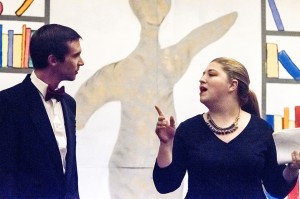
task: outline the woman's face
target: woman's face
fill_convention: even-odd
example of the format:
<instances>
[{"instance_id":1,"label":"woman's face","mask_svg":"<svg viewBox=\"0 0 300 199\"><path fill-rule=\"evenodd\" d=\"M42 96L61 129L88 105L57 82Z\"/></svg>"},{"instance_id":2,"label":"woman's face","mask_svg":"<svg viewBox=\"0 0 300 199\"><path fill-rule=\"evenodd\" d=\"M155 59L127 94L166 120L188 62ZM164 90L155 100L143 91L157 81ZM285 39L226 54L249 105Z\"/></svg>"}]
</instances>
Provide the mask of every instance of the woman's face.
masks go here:
<instances>
[{"instance_id":1,"label":"woman's face","mask_svg":"<svg viewBox=\"0 0 300 199\"><path fill-rule=\"evenodd\" d=\"M200 101L205 105L214 104L218 102L220 102L220 100L227 99L227 95L228 96L230 91L232 91L232 81L229 81L229 79L227 73L223 70L223 66L220 64L215 62L211 62L204 71L202 76L200 80Z\"/></svg>"}]
</instances>

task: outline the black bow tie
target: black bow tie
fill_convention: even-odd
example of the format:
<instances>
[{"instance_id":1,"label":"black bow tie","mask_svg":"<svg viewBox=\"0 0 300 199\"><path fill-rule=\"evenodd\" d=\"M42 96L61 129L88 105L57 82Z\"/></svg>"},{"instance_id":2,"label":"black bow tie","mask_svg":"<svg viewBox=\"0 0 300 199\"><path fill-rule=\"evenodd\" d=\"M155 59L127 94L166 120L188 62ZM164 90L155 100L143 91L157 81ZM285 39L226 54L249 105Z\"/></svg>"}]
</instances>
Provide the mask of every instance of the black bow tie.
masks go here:
<instances>
[{"instance_id":1,"label":"black bow tie","mask_svg":"<svg viewBox=\"0 0 300 199\"><path fill-rule=\"evenodd\" d=\"M47 91L45 96L45 100L47 101L51 99L52 98L57 99L55 100L60 101L65 93L64 86L62 86L62 87L56 90L53 89L49 87L48 86Z\"/></svg>"}]
</instances>

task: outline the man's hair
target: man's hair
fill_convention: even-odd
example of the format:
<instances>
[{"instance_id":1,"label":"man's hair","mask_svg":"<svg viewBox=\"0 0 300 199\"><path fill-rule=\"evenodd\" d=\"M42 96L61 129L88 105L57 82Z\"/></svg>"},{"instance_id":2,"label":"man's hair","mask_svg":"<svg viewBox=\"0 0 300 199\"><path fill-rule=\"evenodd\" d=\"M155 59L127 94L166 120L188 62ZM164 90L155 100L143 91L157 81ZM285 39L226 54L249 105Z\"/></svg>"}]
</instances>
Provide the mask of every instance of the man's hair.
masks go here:
<instances>
[{"instance_id":1,"label":"man's hair","mask_svg":"<svg viewBox=\"0 0 300 199\"><path fill-rule=\"evenodd\" d=\"M81 39L81 36L74 30L68 27L62 25L56 24L46 24L34 32L31 38L30 43L30 53L33 65L33 67L37 69L41 69L47 67L48 63L48 56L52 54L60 61L64 61L65 56L68 52L68 42L75 41Z\"/></svg>"}]
</instances>

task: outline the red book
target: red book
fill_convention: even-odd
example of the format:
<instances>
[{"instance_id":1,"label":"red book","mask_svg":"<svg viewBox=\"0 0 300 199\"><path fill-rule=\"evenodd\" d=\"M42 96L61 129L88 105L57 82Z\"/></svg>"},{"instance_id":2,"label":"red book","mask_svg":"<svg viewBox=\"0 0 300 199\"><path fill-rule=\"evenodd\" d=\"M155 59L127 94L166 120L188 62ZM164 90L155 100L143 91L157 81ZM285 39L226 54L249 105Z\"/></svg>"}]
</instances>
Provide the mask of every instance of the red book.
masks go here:
<instances>
[{"instance_id":1,"label":"red book","mask_svg":"<svg viewBox=\"0 0 300 199\"><path fill-rule=\"evenodd\" d=\"M288 199L299 199L299 179L298 179L296 184L292 191L288 194ZM296 129L298 127L300 127L300 106L295 106L295 125Z\"/></svg>"},{"instance_id":2,"label":"red book","mask_svg":"<svg viewBox=\"0 0 300 199\"><path fill-rule=\"evenodd\" d=\"M300 127L300 106L295 106L295 127Z\"/></svg>"},{"instance_id":3,"label":"red book","mask_svg":"<svg viewBox=\"0 0 300 199\"><path fill-rule=\"evenodd\" d=\"M298 179L296 184L294 188L292 190L288 195L288 199L299 199L299 179Z\"/></svg>"}]
</instances>

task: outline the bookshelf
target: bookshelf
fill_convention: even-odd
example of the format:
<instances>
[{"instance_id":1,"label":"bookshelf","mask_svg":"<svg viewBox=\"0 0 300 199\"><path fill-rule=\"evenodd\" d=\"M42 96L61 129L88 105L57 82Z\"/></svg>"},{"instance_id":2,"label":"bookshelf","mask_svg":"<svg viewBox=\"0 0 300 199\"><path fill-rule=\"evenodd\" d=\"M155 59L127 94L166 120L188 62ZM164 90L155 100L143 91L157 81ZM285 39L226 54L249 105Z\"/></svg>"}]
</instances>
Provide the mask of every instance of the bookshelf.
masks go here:
<instances>
[{"instance_id":1,"label":"bookshelf","mask_svg":"<svg viewBox=\"0 0 300 199\"><path fill-rule=\"evenodd\" d=\"M268 116L272 115L270 108L274 109L281 108L283 114L277 115L273 115L273 127L275 131L282 129L289 128L293 125L299 128L299 100L300 96L298 91L300 87L300 80L296 80L290 76L295 77L295 74L288 72L289 76L281 76L280 71L283 68L291 70L289 67L292 67L280 62L280 56L283 50L289 49L292 54L298 53L300 49L300 30L299 26L294 27L284 28L283 25L288 25L283 22L294 21L295 15L289 15L289 9L284 11L277 7L274 0L261 0L261 28L262 36L261 40L262 58L262 100L261 107L262 117L268 121ZM285 199L290 198L299 198L299 177L297 183ZM270 8L273 16L273 22L275 22L277 29L275 30L268 30L270 29L267 23L270 21L268 13L266 12L270 10ZM290 120L290 107L293 103L295 120ZM277 51L274 57L272 55L274 48L269 48L271 44L276 46ZM294 57L299 68L300 60L298 54ZM281 13L283 17L290 16L287 21L281 21ZM272 68L280 69L272 74ZM297 7L292 3L290 2L290 7ZM276 1L279 5L283 5L281 1ZM278 65L273 61L278 59ZM265 69L267 65L270 70ZM284 2L285 6L288 3ZM267 111L267 105L269 106ZM277 122L274 122L276 118ZM290 13L297 14L292 12Z\"/></svg>"},{"instance_id":2,"label":"bookshelf","mask_svg":"<svg viewBox=\"0 0 300 199\"><path fill-rule=\"evenodd\" d=\"M9 21L20 22L20 25L24 25L21 23L28 22L38 22L44 24L49 24L50 22L50 0L44 0L45 4L44 5L44 16L26 16L8 15L0 15L0 23L2 23L2 21ZM30 68L22 68L4 67L0 66L0 73L23 73L28 74L26 73L31 73L32 69Z\"/></svg>"},{"instance_id":3,"label":"bookshelf","mask_svg":"<svg viewBox=\"0 0 300 199\"><path fill-rule=\"evenodd\" d=\"M262 95L261 110L262 116L264 119L266 115L267 103L267 89L268 85L274 85L278 84L285 85L294 85L299 84L300 86L300 81L292 79L286 78L268 78L266 74L266 66L265 68L267 53L267 37L271 37L272 36L276 37L295 38L299 38L300 40L300 31L283 31L271 30L267 30L267 24L266 9L269 9L268 5L266 0L262 0L261 3L261 26L262 36L261 40L262 58L262 64L261 62L262 68ZM279 91L277 95L280 95ZM278 102L278 105L280 105L280 102Z\"/></svg>"}]
</instances>

